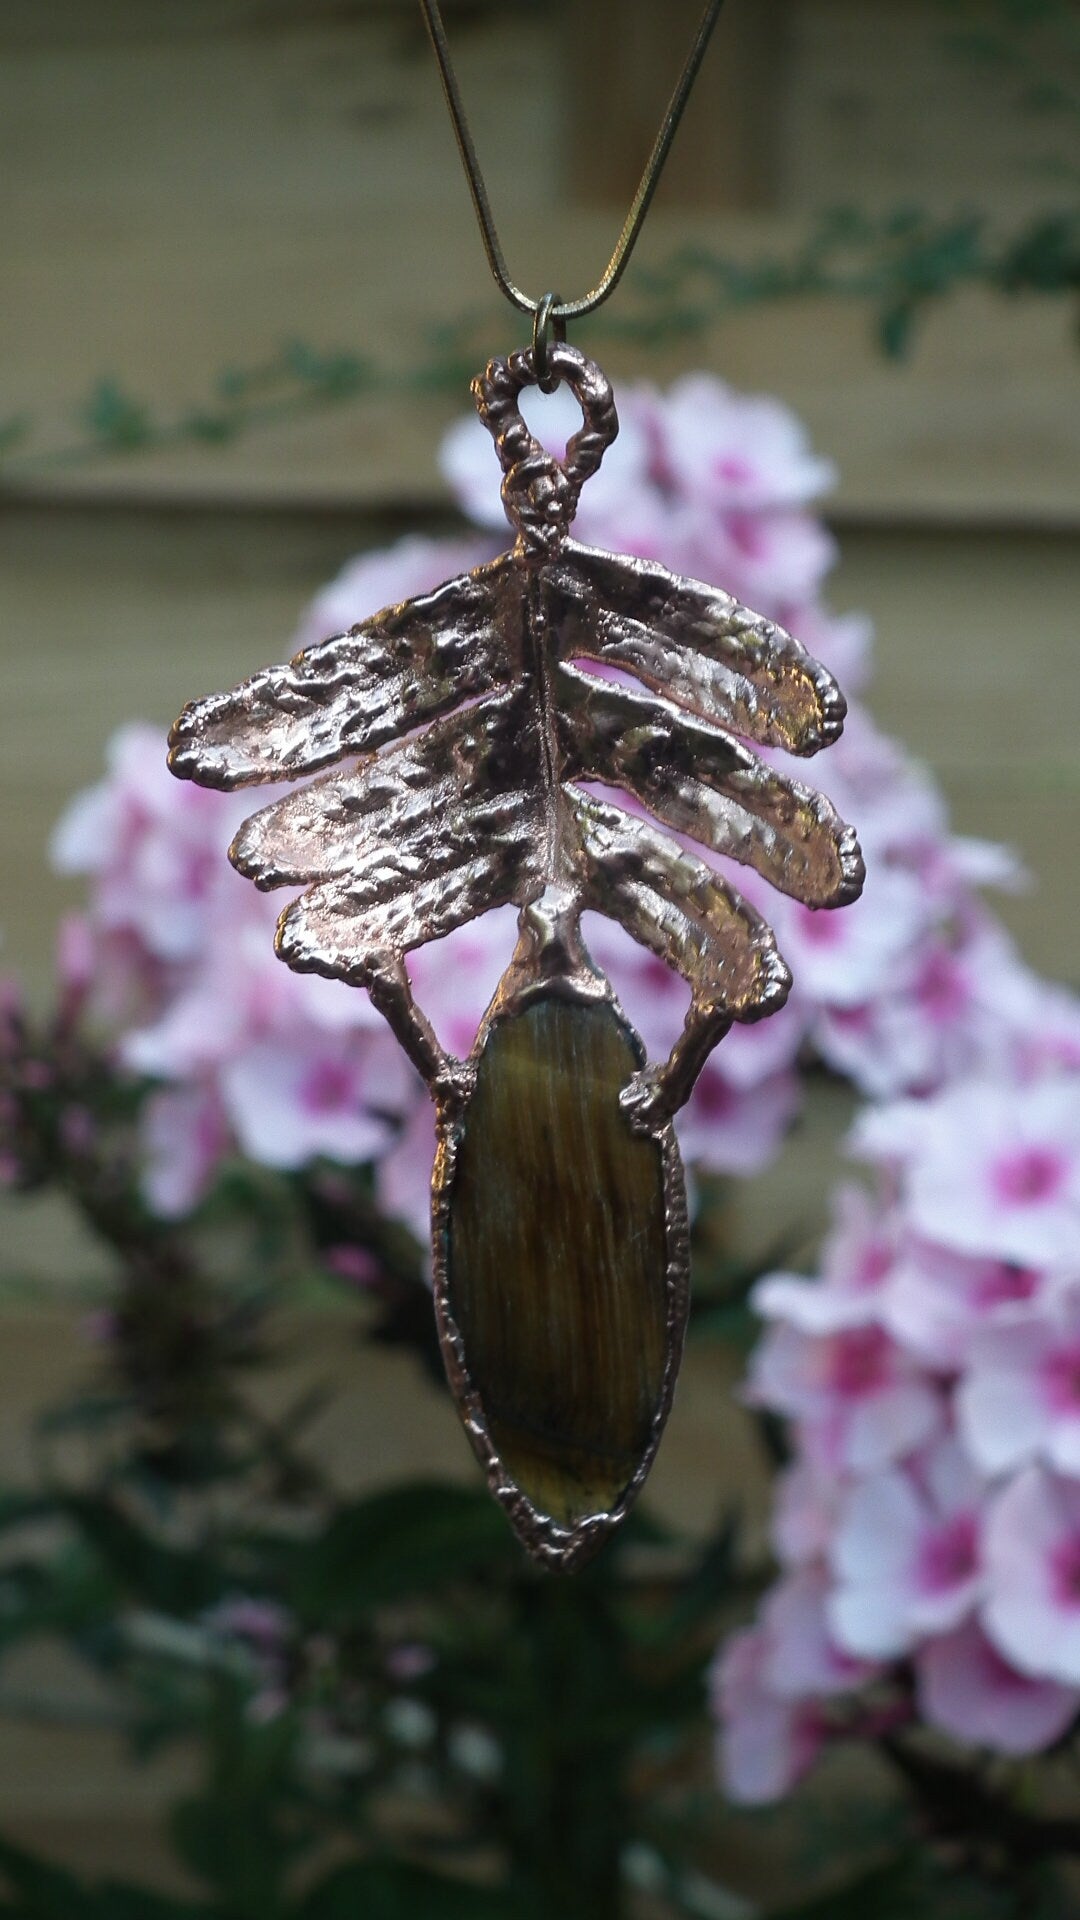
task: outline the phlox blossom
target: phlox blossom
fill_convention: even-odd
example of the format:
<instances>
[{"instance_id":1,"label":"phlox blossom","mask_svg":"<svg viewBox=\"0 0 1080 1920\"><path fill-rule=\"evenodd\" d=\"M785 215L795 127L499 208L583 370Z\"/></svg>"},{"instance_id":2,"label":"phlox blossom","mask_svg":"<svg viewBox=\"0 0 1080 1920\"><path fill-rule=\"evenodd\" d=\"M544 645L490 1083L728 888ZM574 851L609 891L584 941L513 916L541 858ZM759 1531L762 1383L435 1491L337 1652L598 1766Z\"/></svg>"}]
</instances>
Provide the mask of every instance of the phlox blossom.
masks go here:
<instances>
[{"instance_id":1,"label":"phlox blossom","mask_svg":"<svg viewBox=\"0 0 1080 1920\"><path fill-rule=\"evenodd\" d=\"M959 1423L972 1458L990 1475L1009 1471L1033 1458L1040 1458L1062 1473L1080 1478L1080 1293L1073 1287L1061 1290L1052 1301L1020 1308L1003 1323L982 1326L973 1338L968 1367L957 1397Z\"/></svg>"},{"instance_id":2,"label":"phlox blossom","mask_svg":"<svg viewBox=\"0 0 1080 1920\"><path fill-rule=\"evenodd\" d=\"M197 1206L218 1167L232 1149L232 1136L225 1110L214 1083L208 1080L161 1088L149 1097L142 1114L143 1192L153 1211L165 1218L182 1218Z\"/></svg>"},{"instance_id":3,"label":"phlox blossom","mask_svg":"<svg viewBox=\"0 0 1080 1920\"><path fill-rule=\"evenodd\" d=\"M1056 1287L1052 1277L1039 1268L1012 1261L960 1254L909 1233L901 1240L883 1304L883 1315L894 1336L929 1368L948 1374L957 1373L966 1365L979 1331L997 1325L1009 1326L1027 1302L1045 1297Z\"/></svg>"},{"instance_id":4,"label":"phlox blossom","mask_svg":"<svg viewBox=\"0 0 1080 1920\"><path fill-rule=\"evenodd\" d=\"M93 880L93 921L103 931L131 936L161 962L190 962L200 954L205 939L208 906L218 886L223 852L242 809L232 800L174 780L167 769L163 736L153 727L135 723L121 727L107 746L107 778L71 801L54 832L51 849L53 863L60 872L89 874Z\"/></svg>"},{"instance_id":5,"label":"phlox blossom","mask_svg":"<svg viewBox=\"0 0 1080 1920\"><path fill-rule=\"evenodd\" d=\"M824 1471L809 1452L801 1452L782 1470L775 1481L771 1528L772 1545L782 1567L790 1571L824 1559L834 1533L843 1488L835 1475Z\"/></svg>"},{"instance_id":6,"label":"phlox blossom","mask_svg":"<svg viewBox=\"0 0 1080 1920\"><path fill-rule=\"evenodd\" d=\"M1034 1679L1019 1671L1002 1657L973 1619L929 1641L916 1658L916 1696L921 1717L931 1726L968 1745L1013 1757L1029 1756L1057 1743L1080 1713L1080 1690L1049 1680Z\"/></svg>"},{"instance_id":7,"label":"phlox blossom","mask_svg":"<svg viewBox=\"0 0 1080 1920\"><path fill-rule=\"evenodd\" d=\"M880 1468L923 1443L938 1427L942 1412L938 1392L862 1301L851 1301L841 1323L822 1331L809 1287L804 1301L765 1287L757 1297L762 1312L777 1318L751 1359L746 1396L750 1404L765 1405L804 1423L818 1457L842 1471L865 1472Z\"/></svg>"},{"instance_id":8,"label":"phlox blossom","mask_svg":"<svg viewBox=\"0 0 1080 1920\"><path fill-rule=\"evenodd\" d=\"M904 1464L860 1478L843 1501L830 1551L835 1583L828 1605L828 1617L837 1643L854 1655L881 1659L897 1656L926 1636L950 1629L970 1614L982 1589L979 1544L982 1500L980 1481L954 1438L945 1436Z\"/></svg>"},{"instance_id":9,"label":"phlox blossom","mask_svg":"<svg viewBox=\"0 0 1080 1920\"><path fill-rule=\"evenodd\" d=\"M1051 1473L1040 1465L1027 1466L1001 1488L989 1510L986 1527L987 1598L983 1616L987 1633L1003 1656L1022 1673L1080 1687L1080 1482Z\"/></svg>"},{"instance_id":10,"label":"phlox blossom","mask_svg":"<svg viewBox=\"0 0 1080 1920\"><path fill-rule=\"evenodd\" d=\"M402 1124L376 1163L376 1190L380 1206L390 1215L402 1219L422 1245L427 1243L430 1231L430 1186L436 1147L436 1129L434 1107L417 1077L414 1099Z\"/></svg>"},{"instance_id":11,"label":"phlox blossom","mask_svg":"<svg viewBox=\"0 0 1080 1920\"><path fill-rule=\"evenodd\" d=\"M809 1564L795 1570L776 1584L764 1603L761 1615L767 1638L767 1650L762 1669L763 1679L775 1696L795 1700L849 1693L875 1671L868 1661L852 1655L834 1633L829 1610L829 1576L824 1566Z\"/></svg>"},{"instance_id":12,"label":"phlox blossom","mask_svg":"<svg viewBox=\"0 0 1080 1920\"><path fill-rule=\"evenodd\" d=\"M836 467L813 452L804 426L790 409L773 396L741 394L708 373L690 373L675 381L665 396L660 413L662 435L660 458L669 484L725 513L742 512L753 515L805 506L835 485Z\"/></svg>"},{"instance_id":13,"label":"phlox blossom","mask_svg":"<svg viewBox=\"0 0 1080 1920\"><path fill-rule=\"evenodd\" d=\"M783 1698L771 1690L766 1682L771 1645L766 1631L754 1628L732 1634L713 1666L710 1692L718 1722L717 1765L729 1798L740 1805L765 1805L784 1797L810 1768L820 1751L825 1736L821 1708L812 1701Z\"/></svg>"},{"instance_id":14,"label":"phlox blossom","mask_svg":"<svg viewBox=\"0 0 1080 1920\"><path fill-rule=\"evenodd\" d=\"M987 1072L864 1113L853 1134L853 1149L877 1168L876 1189L841 1188L816 1278L777 1272L760 1281L753 1297L767 1327L750 1367L749 1400L789 1420L795 1456L778 1485L772 1535L783 1573L750 1632L753 1686L719 1688L721 1710L736 1717L720 1744L730 1790L739 1798L746 1702L756 1698L771 1739L771 1777L759 1760L755 1796L765 1798L767 1779L793 1781L795 1729L818 1745L842 1730L826 1713L842 1661L866 1662L878 1693L871 1714L915 1715L952 1738L1005 1755L1033 1754L1059 1741L1080 1715L1080 1267L1067 1233L1078 1077L1061 1063L1032 1075L1020 1051L1006 1049ZM802 1622L795 1650L776 1631L795 1618ZM810 1632L809 1594L822 1609L823 1626Z\"/></svg>"},{"instance_id":15,"label":"phlox blossom","mask_svg":"<svg viewBox=\"0 0 1080 1920\"><path fill-rule=\"evenodd\" d=\"M911 1229L946 1248L1030 1264L1065 1265L1075 1260L1080 1233L1080 1075L1049 1075L1022 1090L999 1075L962 1081L931 1100L906 1102L865 1115L854 1138L866 1156L895 1164L903 1171Z\"/></svg>"}]
</instances>

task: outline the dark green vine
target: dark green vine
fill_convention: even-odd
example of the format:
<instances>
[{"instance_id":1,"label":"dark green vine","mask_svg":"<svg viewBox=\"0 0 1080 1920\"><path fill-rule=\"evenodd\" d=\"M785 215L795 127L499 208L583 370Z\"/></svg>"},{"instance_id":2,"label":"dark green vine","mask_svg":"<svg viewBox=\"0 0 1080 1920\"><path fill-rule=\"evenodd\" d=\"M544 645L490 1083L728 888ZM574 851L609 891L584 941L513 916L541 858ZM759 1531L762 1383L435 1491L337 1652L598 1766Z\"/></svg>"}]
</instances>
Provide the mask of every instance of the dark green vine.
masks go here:
<instances>
[{"instance_id":1,"label":"dark green vine","mask_svg":"<svg viewBox=\"0 0 1080 1920\"><path fill-rule=\"evenodd\" d=\"M606 310L582 326L582 338L646 347L700 339L734 312L757 306L810 298L857 300L871 307L877 343L888 358L899 361L912 349L917 326L931 307L966 286L982 286L1002 296L1026 295L1075 301L1080 293L1080 212L1067 208L1038 216L1010 235L998 236L981 214L936 216L912 207L874 219L848 207L825 215L796 250L742 261L698 246L681 248L660 266L634 275L628 300L612 316ZM462 392L490 335L490 309L474 309L430 332L419 359L407 375L350 348L324 349L298 339L285 344L276 358L247 367L228 367L215 378L206 397L178 413L164 413L115 377L104 377L72 411L73 438L61 447L38 447L33 417L25 413L0 420L0 471L9 481L110 456L132 455L178 445L224 446L269 424L390 391Z\"/></svg>"}]
</instances>

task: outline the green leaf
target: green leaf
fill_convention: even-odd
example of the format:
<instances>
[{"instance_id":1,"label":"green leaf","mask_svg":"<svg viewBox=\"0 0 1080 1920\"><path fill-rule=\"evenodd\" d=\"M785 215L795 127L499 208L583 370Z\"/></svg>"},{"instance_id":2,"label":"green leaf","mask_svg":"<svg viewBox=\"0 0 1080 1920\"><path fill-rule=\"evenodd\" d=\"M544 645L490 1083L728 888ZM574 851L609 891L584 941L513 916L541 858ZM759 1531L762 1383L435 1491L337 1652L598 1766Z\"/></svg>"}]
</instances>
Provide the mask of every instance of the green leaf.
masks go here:
<instances>
[{"instance_id":1,"label":"green leaf","mask_svg":"<svg viewBox=\"0 0 1080 1920\"><path fill-rule=\"evenodd\" d=\"M31 425L30 416L23 414L11 414L0 419L0 457L14 450L27 437Z\"/></svg>"},{"instance_id":2,"label":"green leaf","mask_svg":"<svg viewBox=\"0 0 1080 1920\"><path fill-rule=\"evenodd\" d=\"M908 1852L876 1867L841 1888L771 1913L770 1920L916 1920L991 1920L1005 1920L1012 1910L1008 1894L971 1875L939 1869L931 1859Z\"/></svg>"},{"instance_id":3,"label":"green leaf","mask_svg":"<svg viewBox=\"0 0 1080 1920\"><path fill-rule=\"evenodd\" d=\"M184 416L179 423L179 433L207 444L222 444L234 438L242 424L234 415L205 409L196 409Z\"/></svg>"},{"instance_id":4,"label":"green leaf","mask_svg":"<svg viewBox=\"0 0 1080 1920\"><path fill-rule=\"evenodd\" d=\"M890 359L899 360L906 356L911 342L916 310L915 302L907 298L901 298L887 306L878 317L878 336L883 351Z\"/></svg>"},{"instance_id":5,"label":"green leaf","mask_svg":"<svg viewBox=\"0 0 1080 1920\"><path fill-rule=\"evenodd\" d=\"M30 1521L37 1520L56 1512L56 1504L51 1496L41 1493L24 1492L20 1490L4 1489L0 1494L0 1532L19 1527Z\"/></svg>"},{"instance_id":6,"label":"green leaf","mask_svg":"<svg viewBox=\"0 0 1080 1920\"><path fill-rule=\"evenodd\" d=\"M501 1511L486 1493L435 1483L414 1483L379 1493L339 1512L320 1539L295 1556L289 1599L298 1612L326 1626L340 1626L360 1619L376 1607L439 1590L457 1580L508 1570L520 1563L520 1555Z\"/></svg>"},{"instance_id":7,"label":"green leaf","mask_svg":"<svg viewBox=\"0 0 1080 1920\"><path fill-rule=\"evenodd\" d=\"M100 1897L106 1920L226 1920L219 1908L177 1899L143 1888L109 1880L100 1884Z\"/></svg>"},{"instance_id":8,"label":"green leaf","mask_svg":"<svg viewBox=\"0 0 1080 1920\"><path fill-rule=\"evenodd\" d=\"M749 1305L729 1304L714 1307L705 1305L693 1315L690 1324L690 1336L693 1341L708 1339L730 1347L741 1356L747 1355L761 1334L761 1321Z\"/></svg>"},{"instance_id":9,"label":"green leaf","mask_svg":"<svg viewBox=\"0 0 1080 1920\"><path fill-rule=\"evenodd\" d=\"M69 1873L35 1857L0 1837L0 1872L20 1901L19 1910L35 1920L109 1920L96 1894Z\"/></svg>"},{"instance_id":10,"label":"green leaf","mask_svg":"<svg viewBox=\"0 0 1080 1920\"><path fill-rule=\"evenodd\" d=\"M0 1837L0 1872L17 1898L16 1903L0 1902L0 1920L225 1920L219 1909L109 1879L91 1887L71 1873L38 1858Z\"/></svg>"},{"instance_id":11,"label":"green leaf","mask_svg":"<svg viewBox=\"0 0 1080 1920\"><path fill-rule=\"evenodd\" d=\"M456 1879L404 1861L375 1860L353 1863L337 1870L312 1890L297 1910L296 1920L412 1920L519 1920L520 1906L507 1891Z\"/></svg>"},{"instance_id":12,"label":"green leaf","mask_svg":"<svg viewBox=\"0 0 1080 1920\"><path fill-rule=\"evenodd\" d=\"M282 356L283 367L288 373L329 397L342 397L358 391L371 381L371 369L367 362L347 351L321 353L306 342L298 340L287 343Z\"/></svg>"},{"instance_id":13,"label":"green leaf","mask_svg":"<svg viewBox=\"0 0 1080 1920\"><path fill-rule=\"evenodd\" d=\"M167 1546L149 1534L104 1494L71 1495L65 1503L66 1510L126 1592L165 1612L188 1614L210 1604L220 1596L226 1572L195 1551Z\"/></svg>"},{"instance_id":14,"label":"green leaf","mask_svg":"<svg viewBox=\"0 0 1080 1920\"><path fill-rule=\"evenodd\" d=\"M61 1633L76 1639L99 1627L116 1611L117 1591L99 1557L82 1540L63 1543L47 1562L29 1560L12 1563L5 1576L5 1604L0 1617L0 1647L5 1649L23 1639L47 1633Z\"/></svg>"},{"instance_id":15,"label":"green leaf","mask_svg":"<svg viewBox=\"0 0 1080 1920\"><path fill-rule=\"evenodd\" d=\"M227 1675L218 1675L206 1729L209 1765L204 1790L182 1801L172 1812L171 1834L183 1862L218 1894L235 1920L265 1920L279 1912L286 1878L308 1841L295 1824L297 1724L294 1716L284 1711L269 1721L256 1723L249 1717L247 1690Z\"/></svg>"},{"instance_id":16,"label":"green leaf","mask_svg":"<svg viewBox=\"0 0 1080 1920\"><path fill-rule=\"evenodd\" d=\"M715 1531L706 1542L690 1575L676 1594L670 1607L657 1623L656 1636L659 1644L678 1646L701 1628L730 1597L731 1584L735 1572L740 1533L740 1516L738 1510L731 1510L723 1515Z\"/></svg>"},{"instance_id":17,"label":"green leaf","mask_svg":"<svg viewBox=\"0 0 1080 1920\"><path fill-rule=\"evenodd\" d=\"M98 384L81 410L85 424L96 437L114 448L130 449L144 445L153 436L153 426L148 408L121 387L117 381L105 377Z\"/></svg>"}]
</instances>

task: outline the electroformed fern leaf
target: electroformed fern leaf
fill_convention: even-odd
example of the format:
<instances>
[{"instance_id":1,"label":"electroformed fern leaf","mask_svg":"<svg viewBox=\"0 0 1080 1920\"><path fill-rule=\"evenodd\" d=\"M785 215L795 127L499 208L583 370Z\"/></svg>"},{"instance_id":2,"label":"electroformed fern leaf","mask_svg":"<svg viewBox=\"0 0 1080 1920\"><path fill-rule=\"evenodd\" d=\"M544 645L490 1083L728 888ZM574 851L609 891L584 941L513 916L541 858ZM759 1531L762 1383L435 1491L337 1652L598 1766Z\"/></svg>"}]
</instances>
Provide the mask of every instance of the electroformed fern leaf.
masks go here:
<instances>
[{"instance_id":1,"label":"electroformed fern leaf","mask_svg":"<svg viewBox=\"0 0 1080 1920\"><path fill-rule=\"evenodd\" d=\"M517 599L517 585L509 555L308 648L284 665L267 667L236 688L189 704L170 734L170 766L175 774L209 787L228 789L309 775L349 755L369 751L498 684L509 673L504 643L505 617Z\"/></svg>"},{"instance_id":2,"label":"electroformed fern leaf","mask_svg":"<svg viewBox=\"0 0 1080 1920\"><path fill-rule=\"evenodd\" d=\"M306 887L280 917L276 948L288 965L366 986L433 1091L440 1139L433 1186L435 1307L450 1385L492 1487L531 1552L563 1568L583 1560L627 1510L650 1468L670 1404L687 1311L686 1207L671 1119L731 1021L755 1021L782 1005L791 981L767 924L713 868L670 836L677 833L745 864L809 907L837 908L857 897L864 877L856 838L825 797L758 757L754 745L810 756L839 736L845 703L830 675L789 635L722 592L652 564L592 550L568 538L579 491L618 429L610 388L599 369L563 343L548 358L581 403L584 424L559 463L529 433L516 403L537 372L530 352L491 362L473 391L504 468L503 501L518 538L508 554L184 710L171 736L171 764L178 775L221 788L321 774L245 822L230 851L235 865L261 888ZM498 904L519 906L519 943L466 1062L448 1058L413 998L403 956ZM607 982L583 948L579 919L588 907L610 916L690 982L690 1010L668 1060L651 1069ZM655 817L651 822L582 790L582 780L621 789ZM636 688L600 677L580 663L632 673Z\"/></svg>"},{"instance_id":3,"label":"electroformed fern leaf","mask_svg":"<svg viewBox=\"0 0 1080 1920\"><path fill-rule=\"evenodd\" d=\"M752 741L811 756L840 736L847 707L833 677L783 628L746 608L724 591L672 573L660 565L598 551L568 540L549 574L548 592L562 659L586 658L629 671L650 689Z\"/></svg>"}]
</instances>

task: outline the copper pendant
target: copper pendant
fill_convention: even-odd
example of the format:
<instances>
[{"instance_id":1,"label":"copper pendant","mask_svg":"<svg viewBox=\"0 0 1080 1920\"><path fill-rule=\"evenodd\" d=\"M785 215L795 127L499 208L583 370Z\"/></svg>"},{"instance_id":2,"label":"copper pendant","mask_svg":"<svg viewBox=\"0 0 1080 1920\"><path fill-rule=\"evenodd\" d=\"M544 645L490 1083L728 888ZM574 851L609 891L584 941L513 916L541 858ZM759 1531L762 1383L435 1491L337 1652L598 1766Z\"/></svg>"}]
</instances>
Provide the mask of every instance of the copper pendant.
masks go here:
<instances>
[{"instance_id":1,"label":"copper pendant","mask_svg":"<svg viewBox=\"0 0 1080 1920\"><path fill-rule=\"evenodd\" d=\"M450 1386L493 1491L533 1555L563 1569L582 1562L626 1513L650 1468L670 1406L688 1311L688 1241L681 1167L670 1121L732 1020L755 1021L782 1005L791 981L768 927L713 869L652 824L583 792L581 779L625 789L667 827L753 867L779 889L812 907L838 907L858 897L864 872L856 838L822 796L764 763L745 741L810 755L839 736L846 707L833 679L791 636L719 591L649 563L586 548L568 537L580 490L618 430L610 385L595 364L561 342L547 347L548 367L578 398L584 421L561 463L542 449L520 416L518 395L538 379L531 349L491 362L472 388L504 469L502 495L516 544L500 558L185 709L170 735L173 772L222 790L338 769L263 808L244 824L229 855L259 887L307 886L278 922L277 953L291 966L367 987L436 1099L439 1143L433 1186L435 1306ZM411 994L403 955L509 900L519 906L519 943L467 1061L447 1055ZM683 1030L666 1063L652 1067L580 938L580 914L588 907L608 914L687 979L693 994ZM589 675L580 659L628 669L640 689Z\"/></svg>"}]
</instances>

